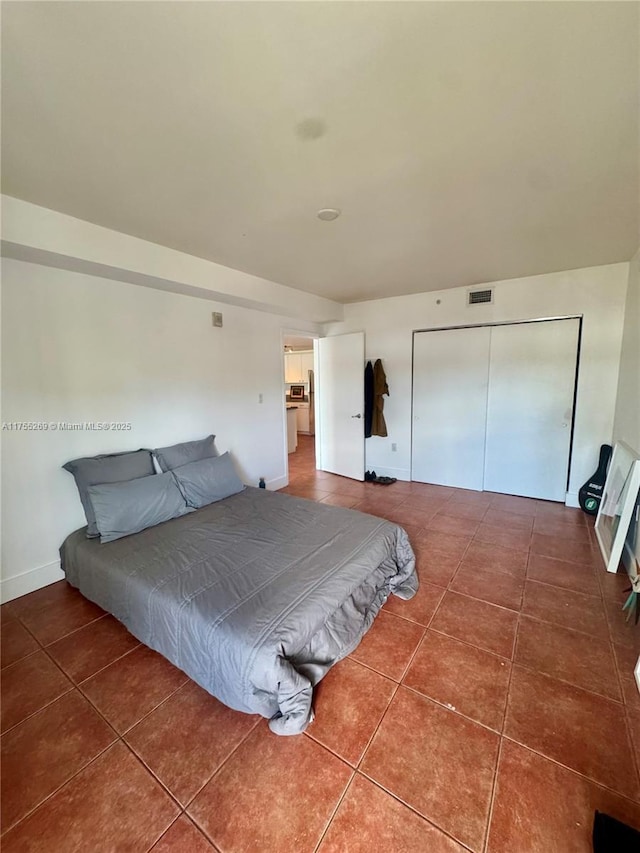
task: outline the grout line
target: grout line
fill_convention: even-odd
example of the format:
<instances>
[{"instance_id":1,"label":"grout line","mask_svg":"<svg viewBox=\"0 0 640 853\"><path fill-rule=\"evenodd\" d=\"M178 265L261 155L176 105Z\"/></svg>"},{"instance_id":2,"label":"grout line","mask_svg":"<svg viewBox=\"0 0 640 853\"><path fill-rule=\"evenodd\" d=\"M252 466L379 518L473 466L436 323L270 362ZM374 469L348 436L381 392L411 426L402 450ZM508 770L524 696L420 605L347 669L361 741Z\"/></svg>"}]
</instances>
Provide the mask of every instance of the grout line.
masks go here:
<instances>
[{"instance_id":1,"label":"grout line","mask_svg":"<svg viewBox=\"0 0 640 853\"><path fill-rule=\"evenodd\" d=\"M607 785L560 761L518 740L511 735L503 734L503 739L512 743L565 770L595 786L605 791L607 791L637 806L640 801L640 797L636 800L632 796L622 793L618 790L614 789Z\"/></svg>"},{"instance_id":2,"label":"grout line","mask_svg":"<svg viewBox=\"0 0 640 853\"><path fill-rule=\"evenodd\" d=\"M352 772L350 777L341 796L339 798L333 810L332 810L324 828L321 833L318 841L314 848L314 853L318 850L324 839L338 811L350 788L352 783L356 776L356 770L349 765Z\"/></svg>"},{"instance_id":3,"label":"grout line","mask_svg":"<svg viewBox=\"0 0 640 853\"><path fill-rule=\"evenodd\" d=\"M358 769L357 773L388 795L393 799L404 806L426 823L434 828L461 847L466 851L470 851L470 853L474 853L472 848L438 824L432 818L428 818L415 807L401 797L400 795L385 787L385 785L368 774L364 771Z\"/></svg>"},{"instance_id":4,"label":"grout line","mask_svg":"<svg viewBox=\"0 0 640 853\"><path fill-rule=\"evenodd\" d=\"M8 832L21 824L76 777L90 766L115 745L118 741L114 740L101 750L81 767L65 780L57 787L43 798L16 821L7 827L3 826L0 837L4 837Z\"/></svg>"},{"instance_id":5,"label":"grout line","mask_svg":"<svg viewBox=\"0 0 640 853\"><path fill-rule=\"evenodd\" d=\"M52 641L45 644L42 644L43 648L47 648L63 640L68 638L92 625L94 625L111 615L106 612L104 614L77 628L75 628L62 636ZM116 619L112 615L111 619Z\"/></svg>"},{"instance_id":6,"label":"grout line","mask_svg":"<svg viewBox=\"0 0 640 853\"><path fill-rule=\"evenodd\" d=\"M264 718L258 716L255 722L242 737L235 747L233 747L229 753L213 771L183 807L185 811L189 808L197 797L204 789L227 761L253 732Z\"/></svg>"}]
</instances>

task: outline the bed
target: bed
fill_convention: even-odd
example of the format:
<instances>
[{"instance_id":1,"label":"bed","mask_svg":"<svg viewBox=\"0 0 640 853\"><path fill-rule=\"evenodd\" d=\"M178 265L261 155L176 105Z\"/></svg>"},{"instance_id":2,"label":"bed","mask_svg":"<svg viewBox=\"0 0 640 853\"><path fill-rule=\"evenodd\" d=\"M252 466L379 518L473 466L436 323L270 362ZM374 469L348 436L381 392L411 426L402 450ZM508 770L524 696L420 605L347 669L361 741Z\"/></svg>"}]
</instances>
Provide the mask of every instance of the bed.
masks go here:
<instances>
[{"instance_id":1,"label":"bed","mask_svg":"<svg viewBox=\"0 0 640 853\"><path fill-rule=\"evenodd\" d=\"M287 735L302 733L312 718L312 690L331 666L354 650L391 593L408 600L418 589L415 560L406 532L396 524L363 513L317 503L274 492L248 487L238 494L130 536L105 544L85 536L86 527L69 535L61 547L61 562L68 582L123 623L143 643L162 654L211 694L235 710L263 715L276 734Z\"/></svg>"}]
</instances>

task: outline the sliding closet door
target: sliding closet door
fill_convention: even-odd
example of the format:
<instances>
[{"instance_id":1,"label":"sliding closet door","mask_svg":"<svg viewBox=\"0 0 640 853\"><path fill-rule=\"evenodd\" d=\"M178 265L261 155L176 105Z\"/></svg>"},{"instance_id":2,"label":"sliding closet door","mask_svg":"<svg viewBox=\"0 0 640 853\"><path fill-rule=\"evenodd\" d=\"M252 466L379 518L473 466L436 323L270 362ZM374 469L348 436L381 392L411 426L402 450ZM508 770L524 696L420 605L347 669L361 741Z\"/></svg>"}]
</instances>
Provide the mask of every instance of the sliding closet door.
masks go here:
<instances>
[{"instance_id":1,"label":"sliding closet door","mask_svg":"<svg viewBox=\"0 0 640 853\"><path fill-rule=\"evenodd\" d=\"M412 460L412 480L478 490L483 489L484 451L490 332L487 327L415 333L414 338Z\"/></svg>"},{"instance_id":2,"label":"sliding closet door","mask_svg":"<svg viewBox=\"0 0 640 853\"><path fill-rule=\"evenodd\" d=\"M496 326L491 329L491 341L486 433L484 490L565 502L570 446L579 327L578 319L569 319L525 324Z\"/></svg>"}]
</instances>

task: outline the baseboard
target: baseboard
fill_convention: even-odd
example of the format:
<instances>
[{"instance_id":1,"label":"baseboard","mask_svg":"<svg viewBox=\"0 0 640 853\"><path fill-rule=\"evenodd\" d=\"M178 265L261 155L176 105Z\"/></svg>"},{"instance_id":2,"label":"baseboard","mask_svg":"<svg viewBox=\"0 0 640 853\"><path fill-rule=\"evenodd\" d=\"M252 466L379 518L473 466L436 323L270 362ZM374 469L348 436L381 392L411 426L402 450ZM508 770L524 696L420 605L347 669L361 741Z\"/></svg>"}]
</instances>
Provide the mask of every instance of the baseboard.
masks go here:
<instances>
[{"instance_id":1,"label":"baseboard","mask_svg":"<svg viewBox=\"0 0 640 853\"><path fill-rule=\"evenodd\" d=\"M288 476L281 476L283 477L276 478L266 481L266 486L268 490L278 490L286 487L289 483Z\"/></svg>"},{"instance_id":2,"label":"baseboard","mask_svg":"<svg viewBox=\"0 0 640 853\"><path fill-rule=\"evenodd\" d=\"M573 493L567 492L566 495L565 504L569 507L580 508L579 500L578 497L578 493Z\"/></svg>"},{"instance_id":3,"label":"baseboard","mask_svg":"<svg viewBox=\"0 0 640 853\"><path fill-rule=\"evenodd\" d=\"M51 563L28 571L12 577L1 579L0 584L0 602L4 603L63 579L64 575L60 567L60 562L56 561Z\"/></svg>"}]
</instances>

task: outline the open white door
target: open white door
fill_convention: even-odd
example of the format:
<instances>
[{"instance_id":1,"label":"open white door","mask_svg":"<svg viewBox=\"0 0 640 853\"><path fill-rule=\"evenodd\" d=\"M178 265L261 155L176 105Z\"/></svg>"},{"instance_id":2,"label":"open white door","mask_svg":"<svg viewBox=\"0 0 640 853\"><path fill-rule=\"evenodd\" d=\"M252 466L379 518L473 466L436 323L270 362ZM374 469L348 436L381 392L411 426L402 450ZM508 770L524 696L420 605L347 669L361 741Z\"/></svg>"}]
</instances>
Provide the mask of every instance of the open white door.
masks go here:
<instances>
[{"instance_id":1,"label":"open white door","mask_svg":"<svg viewBox=\"0 0 640 853\"><path fill-rule=\"evenodd\" d=\"M357 480L364 480L365 452L364 425L364 360L365 356L364 333L360 332L324 338L318 340L318 374L317 381L318 401L319 465L320 469Z\"/></svg>"}]
</instances>

